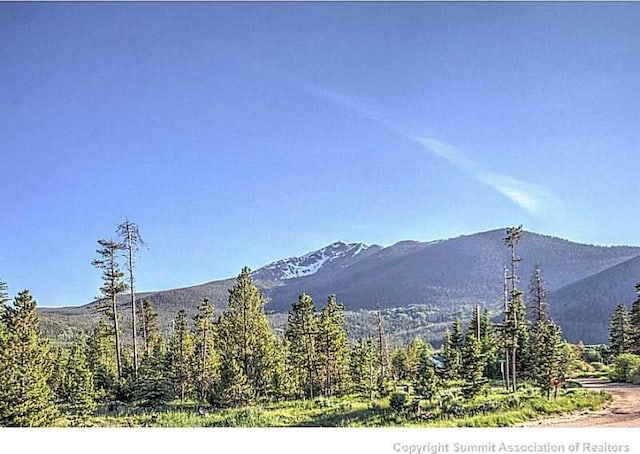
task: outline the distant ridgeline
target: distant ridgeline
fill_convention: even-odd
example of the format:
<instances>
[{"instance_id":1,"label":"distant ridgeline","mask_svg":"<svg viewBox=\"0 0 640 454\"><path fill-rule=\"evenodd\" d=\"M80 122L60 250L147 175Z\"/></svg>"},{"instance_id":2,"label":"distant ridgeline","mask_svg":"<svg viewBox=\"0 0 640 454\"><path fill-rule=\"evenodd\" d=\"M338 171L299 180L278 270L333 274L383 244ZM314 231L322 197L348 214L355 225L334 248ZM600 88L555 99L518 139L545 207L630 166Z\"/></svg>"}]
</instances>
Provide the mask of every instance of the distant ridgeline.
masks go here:
<instances>
[{"instance_id":1,"label":"distant ridgeline","mask_svg":"<svg viewBox=\"0 0 640 454\"><path fill-rule=\"evenodd\" d=\"M303 291L319 301L334 293L344 306L349 340L374 335L377 307L380 307L386 331L394 344L406 344L417 336L437 345L441 342L445 327L458 317L466 321L476 304L500 319L504 298L503 265L510 262L509 252L504 243L505 230L494 230L445 240L430 242L403 241L389 247L339 242L301 256L280 260L253 271L252 278L267 300L265 308L272 325L278 329L283 327L292 304ZM608 247L580 244L557 238L523 231L518 245L520 286L526 294L536 265L540 265L548 297L551 316L562 327L564 336L573 343L582 340L588 344L607 342L609 318L617 304L634 300L634 285L640 278L640 248L624 246ZM185 288L139 294L138 299L150 299L158 312L161 330L167 331L176 312L183 308L190 317L195 315L198 304L205 298L212 300L218 314L226 308L229 290L235 279L225 279ZM94 311L99 303L93 302L79 307L40 308L43 334L61 341L70 340L77 331L88 332L99 317ZM130 321L131 311L125 295L119 295L118 304L125 327Z\"/></svg>"}]
</instances>

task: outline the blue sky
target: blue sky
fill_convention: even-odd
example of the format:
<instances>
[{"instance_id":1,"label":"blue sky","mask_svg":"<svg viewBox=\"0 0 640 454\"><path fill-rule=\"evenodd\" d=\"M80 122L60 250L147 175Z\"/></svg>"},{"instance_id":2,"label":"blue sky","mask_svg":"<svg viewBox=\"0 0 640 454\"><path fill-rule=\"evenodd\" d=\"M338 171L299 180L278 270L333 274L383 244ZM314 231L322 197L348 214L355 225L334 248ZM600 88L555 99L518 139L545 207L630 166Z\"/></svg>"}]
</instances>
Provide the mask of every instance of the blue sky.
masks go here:
<instances>
[{"instance_id":1,"label":"blue sky","mask_svg":"<svg viewBox=\"0 0 640 454\"><path fill-rule=\"evenodd\" d=\"M77 305L99 294L100 274L90 265L99 238L110 238L126 215L137 224L150 249L141 251L138 278L140 290L173 288L236 275L244 264L254 268L283 257L299 255L338 240L389 245L404 239L433 240L523 223L526 229L588 243L640 245L637 210L640 139L640 3L57 3L0 3L0 133L2 234L0 238L0 276L14 293L28 287L41 305Z\"/></svg>"}]
</instances>

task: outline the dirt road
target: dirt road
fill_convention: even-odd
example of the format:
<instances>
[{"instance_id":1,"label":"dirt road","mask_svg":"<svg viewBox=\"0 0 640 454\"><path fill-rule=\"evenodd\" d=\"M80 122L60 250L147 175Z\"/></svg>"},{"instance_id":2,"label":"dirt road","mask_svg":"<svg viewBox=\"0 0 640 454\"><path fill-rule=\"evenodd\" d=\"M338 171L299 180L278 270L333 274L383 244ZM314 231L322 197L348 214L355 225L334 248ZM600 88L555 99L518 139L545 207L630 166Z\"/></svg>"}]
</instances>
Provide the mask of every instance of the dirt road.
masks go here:
<instances>
[{"instance_id":1,"label":"dirt road","mask_svg":"<svg viewBox=\"0 0 640 454\"><path fill-rule=\"evenodd\" d=\"M603 390L612 395L613 399L604 409L597 411L582 411L540 419L523 424L521 427L640 427L640 386L628 384L612 383L598 379L584 379L578 380L585 389Z\"/></svg>"}]
</instances>

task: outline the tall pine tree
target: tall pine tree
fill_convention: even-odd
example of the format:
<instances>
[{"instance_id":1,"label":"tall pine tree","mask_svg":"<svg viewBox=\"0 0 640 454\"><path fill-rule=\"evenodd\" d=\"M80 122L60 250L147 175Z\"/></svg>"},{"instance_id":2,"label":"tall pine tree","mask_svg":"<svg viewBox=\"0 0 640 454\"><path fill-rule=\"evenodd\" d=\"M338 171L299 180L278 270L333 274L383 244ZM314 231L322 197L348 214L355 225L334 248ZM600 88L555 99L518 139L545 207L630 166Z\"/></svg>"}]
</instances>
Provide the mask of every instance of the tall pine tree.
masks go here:
<instances>
[{"instance_id":1,"label":"tall pine tree","mask_svg":"<svg viewBox=\"0 0 640 454\"><path fill-rule=\"evenodd\" d=\"M152 300L148 299L142 301L139 318L141 322L141 326L143 330L143 337L145 353L147 355L151 354L154 350L156 346L160 341L160 335L158 325L158 313L155 311Z\"/></svg>"},{"instance_id":2,"label":"tall pine tree","mask_svg":"<svg viewBox=\"0 0 640 454\"><path fill-rule=\"evenodd\" d=\"M442 354L444 362L444 375L446 379L455 380L461 378L461 368L463 341L461 321L458 317L453 324L452 331L446 330L443 346Z\"/></svg>"},{"instance_id":3,"label":"tall pine tree","mask_svg":"<svg viewBox=\"0 0 640 454\"><path fill-rule=\"evenodd\" d=\"M120 328L119 324L120 320L117 308L117 296L127 288L123 280L124 273L120 269L117 259L117 254L125 247L121 244L110 240L101 239L97 241L101 248L97 250L99 258L93 260L92 265L102 270L103 285L100 289L105 299L99 309L104 312L112 325L112 333L114 337L115 346L114 350L116 359L118 378L122 378L123 372L121 353Z\"/></svg>"},{"instance_id":4,"label":"tall pine tree","mask_svg":"<svg viewBox=\"0 0 640 454\"><path fill-rule=\"evenodd\" d=\"M480 337L482 354L485 365L484 372L484 376L488 378L500 378L499 351L499 340L491 320L490 312L485 309L482 313L480 319Z\"/></svg>"},{"instance_id":5,"label":"tall pine tree","mask_svg":"<svg viewBox=\"0 0 640 454\"><path fill-rule=\"evenodd\" d=\"M214 314L214 308L209 299L205 298L198 308L198 312L195 318L195 377L198 396L203 401L207 399L212 391L218 378L219 366L219 356L216 347L215 337L216 338L215 326L213 318Z\"/></svg>"},{"instance_id":6,"label":"tall pine tree","mask_svg":"<svg viewBox=\"0 0 640 454\"><path fill-rule=\"evenodd\" d=\"M439 380L436 372L435 365L432 359L432 354L430 348L421 348L418 353L417 372L414 382L414 389L418 395L429 400L432 400L439 386ZM425 346L429 346L426 343Z\"/></svg>"},{"instance_id":7,"label":"tall pine tree","mask_svg":"<svg viewBox=\"0 0 640 454\"><path fill-rule=\"evenodd\" d=\"M185 310L180 310L174 320L174 329L169 344L169 360L171 375L174 387L174 393L182 401L191 396L193 391L193 374L194 344L192 334L189 329Z\"/></svg>"},{"instance_id":8,"label":"tall pine tree","mask_svg":"<svg viewBox=\"0 0 640 454\"><path fill-rule=\"evenodd\" d=\"M2 366L0 393L0 426L20 426L27 427L51 425L57 413L54 401L54 396L47 382L51 373L50 366L47 359L48 353L48 345L39 339L38 322L36 311L36 302L26 289L15 298L12 306L5 304L1 314L5 340L0 362Z\"/></svg>"},{"instance_id":9,"label":"tall pine tree","mask_svg":"<svg viewBox=\"0 0 640 454\"><path fill-rule=\"evenodd\" d=\"M430 345L425 343L421 338L417 337L412 340L406 350L404 370L405 368L406 379L414 383L418 382L421 368L420 362L423 357L432 357L432 349Z\"/></svg>"},{"instance_id":10,"label":"tall pine tree","mask_svg":"<svg viewBox=\"0 0 640 454\"><path fill-rule=\"evenodd\" d=\"M532 360L532 375L536 383L544 394L549 398L551 389L554 387L554 380L559 378L562 374L562 356L563 346L560 328L548 319L541 318L537 320L531 331Z\"/></svg>"},{"instance_id":11,"label":"tall pine tree","mask_svg":"<svg viewBox=\"0 0 640 454\"><path fill-rule=\"evenodd\" d=\"M614 311L610 323L610 350L613 355L618 355L624 353L629 353L631 350L631 336L632 330L627 310L624 304L619 304Z\"/></svg>"},{"instance_id":12,"label":"tall pine tree","mask_svg":"<svg viewBox=\"0 0 640 454\"><path fill-rule=\"evenodd\" d=\"M462 375L465 381L465 390L468 395L474 395L480 392L486 381L483 374L485 367L485 357L483 353L483 349L480 314L479 309L474 311L470 322L468 326L462 356L462 365L461 367Z\"/></svg>"},{"instance_id":13,"label":"tall pine tree","mask_svg":"<svg viewBox=\"0 0 640 454\"><path fill-rule=\"evenodd\" d=\"M512 389L515 393L517 386L517 378L526 378L526 373L531 363L530 358L529 331L526 316L526 307L522 299L522 292L516 289L513 293L508 305L507 314L507 319L505 325L506 343L511 354L510 360Z\"/></svg>"},{"instance_id":14,"label":"tall pine tree","mask_svg":"<svg viewBox=\"0 0 640 454\"><path fill-rule=\"evenodd\" d=\"M640 283L635 284L636 298L632 305L631 309L628 315L630 328L630 332L629 339L631 352L635 354L640 355Z\"/></svg>"},{"instance_id":15,"label":"tall pine tree","mask_svg":"<svg viewBox=\"0 0 640 454\"><path fill-rule=\"evenodd\" d=\"M354 391L364 397L372 399L377 388L377 379L379 371L379 356L376 343L370 339L361 339L356 342L351 352L350 359L350 368L352 385Z\"/></svg>"},{"instance_id":16,"label":"tall pine tree","mask_svg":"<svg viewBox=\"0 0 640 454\"><path fill-rule=\"evenodd\" d=\"M274 364L278 347L276 335L270 327L264 311L264 299L259 290L252 281L250 269L245 266L237 278L235 285L229 290L228 309L221 315L218 327L218 337L221 365L221 384L217 391L218 395L225 394L225 387L235 387L234 383L225 378L240 374L242 381L246 380L246 386L235 388L233 394L240 399L233 399L234 402L244 401L248 402L258 397L268 397L274 394L273 388ZM239 396L240 391L247 394Z\"/></svg>"},{"instance_id":17,"label":"tall pine tree","mask_svg":"<svg viewBox=\"0 0 640 454\"><path fill-rule=\"evenodd\" d=\"M543 280L541 267L538 263L535 267L534 272L531 278L528 291L528 304L527 306L529 318L533 326L538 320L549 320L548 299L548 294Z\"/></svg>"},{"instance_id":18,"label":"tall pine tree","mask_svg":"<svg viewBox=\"0 0 640 454\"><path fill-rule=\"evenodd\" d=\"M289 344L288 360L294 373L298 389L298 393L301 397L314 398L319 380L317 371L318 367L317 347L316 346L319 333L313 301L309 295L304 293L299 296L298 302L293 304L289 314L285 337Z\"/></svg>"},{"instance_id":19,"label":"tall pine tree","mask_svg":"<svg viewBox=\"0 0 640 454\"><path fill-rule=\"evenodd\" d=\"M64 385L64 400L66 409L75 417L75 423L80 424L96 409L95 394L93 376L88 366L86 355L86 346L84 341L79 340L74 343L69 354L65 376Z\"/></svg>"},{"instance_id":20,"label":"tall pine tree","mask_svg":"<svg viewBox=\"0 0 640 454\"><path fill-rule=\"evenodd\" d=\"M105 320L100 320L93 330L87 341L87 360L88 366L92 373L97 401L106 401L114 398L118 390L119 385L118 370L116 362L116 350L113 341L113 326L108 324Z\"/></svg>"},{"instance_id":21,"label":"tall pine tree","mask_svg":"<svg viewBox=\"0 0 640 454\"><path fill-rule=\"evenodd\" d=\"M325 396L338 395L344 393L347 389L349 373L349 348L344 315L344 306L338 302L335 295L330 295L320 314L318 328L318 335L316 344L319 367L320 382L323 387Z\"/></svg>"},{"instance_id":22,"label":"tall pine tree","mask_svg":"<svg viewBox=\"0 0 640 454\"><path fill-rule=\"evenodd\" d=\"M391 362L392 376L395 381L401 381L407 379L407 372L405 367L406 361L406 350L400 346L396 346L392 351L391 356Z\"/></svg>"},{"instance_id":23,"label":"tall pine tree","mask_svg":"<svg viewBox=\"0 0 640 454\"><path fill-rule=\"evenodd\" d=\"M174 399L174 391L168 355L160 343L156 343L153 350L142 358L137 377L134 381L132 388L133 400L137 401L141 406L151 408L159 407Z\"/></svg>"}]
</instances>

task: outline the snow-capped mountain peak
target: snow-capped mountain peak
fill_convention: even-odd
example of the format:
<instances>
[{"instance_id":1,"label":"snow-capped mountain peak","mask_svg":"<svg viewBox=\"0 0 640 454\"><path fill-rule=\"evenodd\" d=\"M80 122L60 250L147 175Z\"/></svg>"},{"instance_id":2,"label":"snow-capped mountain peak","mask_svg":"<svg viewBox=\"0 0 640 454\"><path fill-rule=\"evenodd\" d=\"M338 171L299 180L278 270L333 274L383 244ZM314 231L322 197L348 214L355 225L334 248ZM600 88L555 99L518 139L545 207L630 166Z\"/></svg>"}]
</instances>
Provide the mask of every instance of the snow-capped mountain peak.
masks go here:
<instances>
[{"instance_id":1,"label":"snow-capped mountain peak","mask_svg":"<svg viewBox=\"0 0 640 454\"><path fill-rule=\"evenodd\" d=\"M330 264L335 265L349 266L350 259L361 253L370 249L370 247L362 243L347 243L343 241L337 241L323 248L298 257L292 257L274 262L263 267L255 271L252 276L256 279L267 281L278 281L291 279L313 275Z\"/></svg>"}]
</instances>

